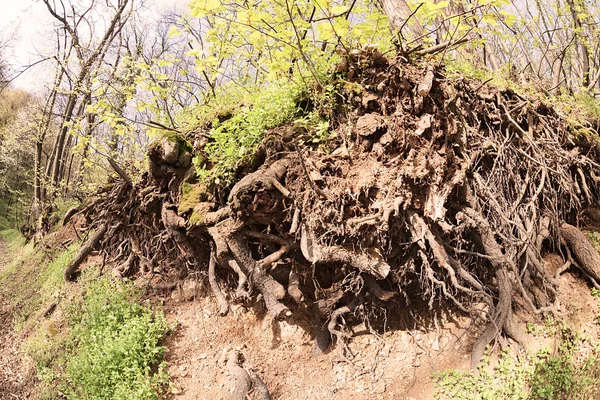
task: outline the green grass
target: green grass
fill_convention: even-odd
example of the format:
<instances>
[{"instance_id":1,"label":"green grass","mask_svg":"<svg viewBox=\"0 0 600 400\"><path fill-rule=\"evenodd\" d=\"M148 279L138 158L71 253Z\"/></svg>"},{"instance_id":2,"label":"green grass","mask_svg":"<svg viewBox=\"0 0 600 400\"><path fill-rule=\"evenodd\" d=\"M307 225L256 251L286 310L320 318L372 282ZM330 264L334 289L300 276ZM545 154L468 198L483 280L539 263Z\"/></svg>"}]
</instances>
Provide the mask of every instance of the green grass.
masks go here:
<instances>
[{"instance_id":1,"label":"green grass","mask_svg":"<svg viewBox=\"0 0 600 400\"><path fill-rule=\"evenodd\" d=\"M5 229L0 231L0 240L3 240L6 246L9 253L17 251L19 248L23 246L25 240L21 235L19 231L15 229ZM0 254L0 258L4 255Z\"/></svg>"}]
</instances>

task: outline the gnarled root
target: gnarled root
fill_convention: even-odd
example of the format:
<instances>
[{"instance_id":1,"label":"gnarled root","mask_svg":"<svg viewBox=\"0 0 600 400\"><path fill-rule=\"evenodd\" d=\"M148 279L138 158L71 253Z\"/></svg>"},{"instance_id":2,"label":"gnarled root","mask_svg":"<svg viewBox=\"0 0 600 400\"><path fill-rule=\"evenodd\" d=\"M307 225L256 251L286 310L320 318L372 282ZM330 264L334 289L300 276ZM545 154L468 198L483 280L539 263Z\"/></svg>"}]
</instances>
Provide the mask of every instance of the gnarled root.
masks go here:
<instances>
[{"instance_id":1,"label":"gnarled root","mask_svg":"<svg viewBox=\"0 0 600 400\"><path fill-rule=\"evenodd\" d=\"M215 274L216 261L214 256L211 252L209 263L208 276L209 282L211 289L217 300L219 307L219 315L223 316L227 314L229 310L229 304L226 299L224 295L218 285Z\"/></svg>"},{"instance_id":2,"label":"gnarled root","mask_svg":"<svg viewBox=\"0 0 600 400\"><path fill-rule=\"evenodd\" d=\"M77 254L65 270L64 277L66 281L72 281L74 280L79 267L85 260L89 255L98 245L103 238L106 233L108 229L108 225L106 223L100 226L100 227L94 234L81 248Z\"/></svg>"},{"instance_id":3,"label":"gnarled root","mask_svg":"<svg viewBox=\"0 0 600 400\"><path fill-rule=\"evenodd\" d=\"M362 272L368 273L379 279L383 279L387 277L391 268L389 264L384 260L376 257L372 257L362 253L356 253L339 246L323 246L317 243L315 236L308 227L303 226L301 233L301 243L300 245L302 253L307 260L313 263L344 263L348 264Z\"/></svg>"},{"instance_id":4,"label":"gnarled root","mask_svg":"<svg viewBox=\"0 0 600 400\"><path fill-rule=\"evenodd\" d=\"M291 315L290 310L278 300L284 299L285 294L285 290L282 285L273 279L252 257L247 245L244 244L243 238L240 234L232 233L225 238L228 246L235 260L246 275L250 277L250 282L263 296L265 305L270 315L276 319L281 319Z\"/></svg>"},{"instance_id":5,"label":"gnarled root","mask_svg":"<svg viewBox=\"0 0 600 400\"><path fill-rule=\"evenodd\" d=\"M560 227L560 234L570 249L578 264L584 272L598 282L600 281L600 253L594 249L594 247L580 230L574 226L563 222Z\"/></svg>"},{"instance_id":6,"label":"gnarled root","mask_svg":"<svg viewBox=\"0 0 600 400\"><path fill-rule=\"evenodd\" d=\"M333 311L330 318L327 328L330 334L335 336L339 342L343 340L343 338L347 336L345 333L337 329L337 326L340 325L339 319L342 318L346 314L353 312L362 302L362 298L360 295L355 297L345 306L340 307Z\"/></svg>"},{"instance_id":7,"label":"gnarled root","mask_svg":"<svg viewBox=\"0 0 600 400\"><path fill-rule=\"evenodd\" d=\"M232 379L233 386L232 388L231 399L236 400L245 400L250 391L254 389L259 393L262 400L270 400L270 395L268 389L260 377L252 371L247 371L243 366L243 356L238 350L232 350L229 354L226 367L228 372Z\"/></svg>"}]
</instances>

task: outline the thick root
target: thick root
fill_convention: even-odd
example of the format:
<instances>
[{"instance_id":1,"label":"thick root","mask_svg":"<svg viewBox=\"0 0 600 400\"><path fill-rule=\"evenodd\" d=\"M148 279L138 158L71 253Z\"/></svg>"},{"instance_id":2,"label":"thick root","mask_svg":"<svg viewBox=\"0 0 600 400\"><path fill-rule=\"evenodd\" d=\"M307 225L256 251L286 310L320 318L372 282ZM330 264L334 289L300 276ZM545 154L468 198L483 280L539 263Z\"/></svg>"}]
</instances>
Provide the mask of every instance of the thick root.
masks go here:
<instances>
[{"instance_id":1,"label":"thick root","mask_svg":"<svg viewBox=\"0 0 600 400\"><path fill-rule=\"evenodd\" d=\"M215 259L214 255L211 254L209 262L208 276L211 289L217 300L219 307L219 315L224 316L228 313L229 309L229 304L226 299L224 295L218 285L215 274L215 268L217 263Z\"/></svg>"},{"instance_id":2,"label":"thick root","mask_svg":"<svg viewBox=\"0 0 600 400\"><path fill-rule=\"evenodd\" d=\"M562 223L560 227L560 234L570 249L578 264L584 272L600 283L600 255L582 232L576 227L566 223Z\"/></svg>"},{"instance_id":3,"label":"thick root","mask_svg":"<svg viewBox=\"0 0 600 400\"><path fill-rule=\"evenodd\" d=\"M246 400L248 395L253 389L257 392L261 400L270 400L271 398L269 391L263 380L255 373L250 369L249 371L243 367L243 356L238 350L231 350L229 354L226 367L229 374L232 380L232 385L231 400Z\"/></svg>"},{"instance_id":4,"label":"thick root","mask_svg":"<svg viewBox=\"0 0 600 400\"><path fill-rule=\"evenodd\" d=\"M77 254L71 262L67 267L64 272L64 279L67 281L72 281L74 280L80 265L86 260L89 255L98 245L103 238L106 233L108 229L108 225L106 223L100 226L100 227L94 234L81 248Z\"/></svg>"}]
</instances>

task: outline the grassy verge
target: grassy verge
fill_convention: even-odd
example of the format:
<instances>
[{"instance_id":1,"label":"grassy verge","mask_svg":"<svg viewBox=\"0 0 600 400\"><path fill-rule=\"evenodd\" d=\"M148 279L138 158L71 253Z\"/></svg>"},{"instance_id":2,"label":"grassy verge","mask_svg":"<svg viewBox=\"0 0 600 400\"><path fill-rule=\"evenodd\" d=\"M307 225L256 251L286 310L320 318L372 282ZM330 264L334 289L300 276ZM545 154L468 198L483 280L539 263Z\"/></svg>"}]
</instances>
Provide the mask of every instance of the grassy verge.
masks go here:
<instances>
[{"instance_id":1,"label":"grassy verge","mask_svg":"<svg viewBox=\"0 0 600 400\"><path fill-rule=\"evenodd\" d=\"M78 250L79 245L72 245L65 249L47 252L28 244L24 246L18 232L0 231L11 255L0 273L0 295L9 300L13 311L13 329L18 332L29 361L33 366L40 382L37 398L44 399L124 399L158 399L162 392L167 389L168 378L161 362L164 348L158 344L168 331L168 326L162 313L153 311L149 304L140 304L139 293L131 283L115 282L99 276L99 269L93 266L87 267L78 283L64 283L63 272ZM53 303L58 305L50 316L44 317L44 311Z\"/></svg>"}]
</instances>

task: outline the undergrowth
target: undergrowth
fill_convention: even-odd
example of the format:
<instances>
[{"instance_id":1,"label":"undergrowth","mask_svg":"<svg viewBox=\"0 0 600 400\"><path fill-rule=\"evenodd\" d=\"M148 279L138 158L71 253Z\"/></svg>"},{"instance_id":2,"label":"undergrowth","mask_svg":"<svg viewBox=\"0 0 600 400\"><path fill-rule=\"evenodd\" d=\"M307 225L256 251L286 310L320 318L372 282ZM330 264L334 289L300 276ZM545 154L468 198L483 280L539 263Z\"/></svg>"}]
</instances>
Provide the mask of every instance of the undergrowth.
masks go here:
<instances>
[{"instance_id":1,"label":"undergrowth","mask_svg":"<svg viewBox=\"0 0 600 400\"><path fill-rule=\"evenodd\" d=\"M85 399L144 400L157 399L161 389L167 388L168 376L161 361L164 348L157 343L169 330L164 314L153 312L150 306L139 304L138 292L131 283L113 283L107 279L100 279L89 283L82 302L73 305L69 310L67 318L70 326L70 339L74 346L67 357L63 382L63 389L70 399Z\"/></svg>"},{"instance_id":2,"label":"undergrowth","mask_svg":"<svg viewBox=\"0 0 600 400\"><path fill-rule=\"evenodd\" d=\"M287 83L275 84L262 87L254 94L250 95L245 103L237 108L231 107L220 115L210 114L202 115L206 119L211 117L215 118L210 123L210 134L211 140L205 147L205 158L201 156L195 158L198 176L202 180L208 179L213 180L218 184L228 185L233 180L235 171L242 161L248 160L255 153L267 130L281 125L290 121L302 112L297 102L304 89L292 81Z\"/></svg>"},{"instance_id":3,"label":"undergrowth","mask_svg":"<svg viewBox=\"0 0 600 400\"><path fill-rule=\"evenodd\" d=\"M491 399L528 400L546 400L563 399L567 400L600 398L600 389L598 385L600 378L600 347L596 344L582 351L580 347L584 341L577 333L563 324L557 323L551 329L557 336L557 344L554 349L544 348L531 357L518 357L505 351L501 354L493 367L489 355L483 360L477 371L446 371L434 376L436 388L436 399L451 400L484 400Z\"/></svg>"},{"instance_id":4,"label":"undergrowth","mask_svg":"<svg viewBox=\"0 0 600 400\"><path fill-rule=\"evenodd\" d=\"M64 249L50 252L42 250L43 246L34 247L31 243L23 246L23 240L17 231L0 231L8 250L0 275L0 295L10 302L12 309L14 331L22 334L24 352L29 358L41 383L36 398L47 400L65 398L76 400L109 399L137 400L156 399L167 388L168 377L161 362L164 349L159 343L169 329L164 315L139 302L139 292L131 283L111 282L106 278L99 278L97 268L87 267L77 283L66 284L63 276L64 270L80 247L76 243ZM58 305L55 311L47 318L43 314L51 302Z\"/></svg>"}]
</instances>

